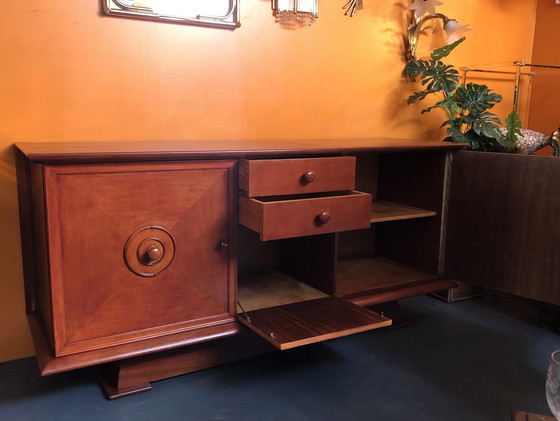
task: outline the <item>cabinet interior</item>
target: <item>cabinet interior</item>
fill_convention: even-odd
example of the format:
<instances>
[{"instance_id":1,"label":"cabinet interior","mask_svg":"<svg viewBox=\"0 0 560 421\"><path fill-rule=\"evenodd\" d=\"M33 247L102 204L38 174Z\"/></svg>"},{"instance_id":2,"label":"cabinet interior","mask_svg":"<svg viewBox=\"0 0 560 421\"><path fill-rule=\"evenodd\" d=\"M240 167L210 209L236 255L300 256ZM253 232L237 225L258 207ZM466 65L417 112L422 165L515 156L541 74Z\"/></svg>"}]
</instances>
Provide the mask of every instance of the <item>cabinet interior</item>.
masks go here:
<instances>
[{"instance_id":1,"label":"cabinet interior","mask_svg":"<svg viewBox=\"0 0 560 421\"><path fill-rule=\"evenodd\" d=\"M368 153L356 155L356 190L372 194L371 226L366 229L264 242L259 240L259 235L240 225L238 231L238 303L238 312L242 312L331 296L346 298L363 302L376 302L375 295L393 290L402 290L405 297L407 288L437 277L439 268L442 209L444 196L446 153L432 152Z\"/></svg>"}]
</instances>

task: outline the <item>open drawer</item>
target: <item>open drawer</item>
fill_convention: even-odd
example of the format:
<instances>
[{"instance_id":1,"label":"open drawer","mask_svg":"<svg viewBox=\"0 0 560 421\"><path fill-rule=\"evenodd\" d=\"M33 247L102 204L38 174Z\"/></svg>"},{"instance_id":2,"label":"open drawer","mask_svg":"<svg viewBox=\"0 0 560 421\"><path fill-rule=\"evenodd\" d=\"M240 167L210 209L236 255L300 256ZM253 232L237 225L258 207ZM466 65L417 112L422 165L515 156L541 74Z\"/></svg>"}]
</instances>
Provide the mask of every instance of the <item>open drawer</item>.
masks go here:
<instances>
[{"instance_id":1,"label":"open drawer","mask_svg":"<svg viewBox=\"0 0 560 421\"><path fill-rule=\"evenodd\" d=\"M312 300L299 302L245 312L238 314L239 321L281 350L287 349L318 342L391 325L392 321L385 317L342 299L334 297L327 297Z\"/></svg>"},{"instance_id":2,"label":"open drawer","mask_svg":"<svg viewBox=\"0 0 560 421\"><path fill-rule=\"evenodd\" d=\"M304 194L320 192L351 190L355 185L355 178L356 158L352 156L330 157L285 159L239 160L239 188L249 197L256 197L295 194Z\"/></svg>"},{"instance_id":3,"label":"open drawer","mask_svg":"<svg viewBox=\"0 0 560 421\"><path fill-rule=\"evenodd\" d=\"M346 191L311 195L295 196L249 198L244 196L239 196L239 223L259 233L263 241L322 234L366 228L370 226L371 208L371 194L355 191Z\"/></svg>"}]
</instances>

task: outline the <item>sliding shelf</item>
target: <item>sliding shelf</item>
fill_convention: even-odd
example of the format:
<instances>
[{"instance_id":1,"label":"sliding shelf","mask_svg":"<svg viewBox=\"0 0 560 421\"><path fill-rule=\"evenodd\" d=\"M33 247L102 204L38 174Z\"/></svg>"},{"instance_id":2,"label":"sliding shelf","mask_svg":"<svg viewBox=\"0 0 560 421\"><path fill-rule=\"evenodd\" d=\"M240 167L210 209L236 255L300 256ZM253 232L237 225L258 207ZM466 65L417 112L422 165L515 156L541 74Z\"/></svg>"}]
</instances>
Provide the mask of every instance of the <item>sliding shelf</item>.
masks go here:
<instances>
[{"instance_id":1,"label":"sliding shelf","mask_svg":"<svg viewBox=\"0 0 560 421\"><path fill-rule=\"evenodd\" d=\"M393 202L375 199L372 205L371 219L371 223L374 223L410 219L430 217L437 215L436 212L420 208L400 204Z\"/></svg>"}]
</instances>

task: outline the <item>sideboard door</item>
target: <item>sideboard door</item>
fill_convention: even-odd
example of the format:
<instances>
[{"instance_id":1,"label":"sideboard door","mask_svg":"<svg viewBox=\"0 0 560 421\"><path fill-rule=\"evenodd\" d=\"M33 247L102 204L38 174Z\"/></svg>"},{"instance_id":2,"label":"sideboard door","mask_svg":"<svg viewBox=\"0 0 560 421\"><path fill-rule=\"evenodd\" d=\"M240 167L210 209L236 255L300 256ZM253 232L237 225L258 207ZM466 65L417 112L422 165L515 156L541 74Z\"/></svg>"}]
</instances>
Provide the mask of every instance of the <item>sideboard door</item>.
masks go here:
<instances>
[{"instance_id":1,"label":"sideboard door","mask_svg":"<svg viewBox=\"0 0 560 421\"><path fill-rule=\"evenodd\" d=\"M454 280L558 305L560 304L560 158L554 157L462 151L454 154L450 180L445 253L445 275Z\"/></svg>"},{"instance_id":2,"label":"sideboard door","mask_svg":"<svg viewBox=\"0 0 560 421\"><path fill-rule=\"evenodd\" d=\"M236 161L208 162L96 164L46 166L44 177L50 269L54 353L60 356L109 347L227 323L235 320L235 260L234 251L236 214L234 197Z\"/></svg>"}]
</instances>

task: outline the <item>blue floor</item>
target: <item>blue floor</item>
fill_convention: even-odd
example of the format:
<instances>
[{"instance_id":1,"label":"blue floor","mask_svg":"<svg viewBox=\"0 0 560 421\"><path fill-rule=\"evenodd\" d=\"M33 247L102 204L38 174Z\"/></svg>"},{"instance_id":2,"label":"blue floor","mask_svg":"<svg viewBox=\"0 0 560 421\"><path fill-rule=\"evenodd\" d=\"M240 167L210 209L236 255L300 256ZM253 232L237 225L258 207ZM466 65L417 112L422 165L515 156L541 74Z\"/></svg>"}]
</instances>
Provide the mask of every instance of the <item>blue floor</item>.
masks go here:
<instances>
[{"instance_id":1,"label":"blue floor","mask_svg":"<svg viewBox=\"0 0 560 421\"><path fill-rule=\"evenodd\" d=\"M372 331L332 341L268 355L153 383L154 390L114 401L105 400L92 368L41 378L33 358L0 364L0 420L20 421L33 420L128 420L132 421L153 420L328 421L375 421L442 420L510 421L512 411L521 410L550 415L544 395L544 383L548 358L551 352L560 348L560 335L537 325L533 307L517 300L508 302L492 295L451 305L426 295L401 301L401 308L413 324L402 329Z\"/></svg>"}]
</instances>

